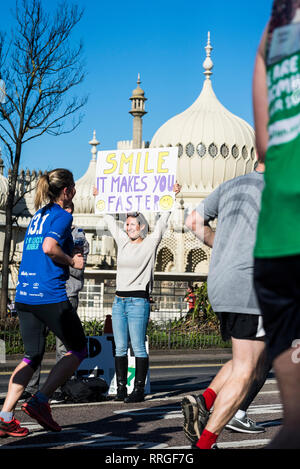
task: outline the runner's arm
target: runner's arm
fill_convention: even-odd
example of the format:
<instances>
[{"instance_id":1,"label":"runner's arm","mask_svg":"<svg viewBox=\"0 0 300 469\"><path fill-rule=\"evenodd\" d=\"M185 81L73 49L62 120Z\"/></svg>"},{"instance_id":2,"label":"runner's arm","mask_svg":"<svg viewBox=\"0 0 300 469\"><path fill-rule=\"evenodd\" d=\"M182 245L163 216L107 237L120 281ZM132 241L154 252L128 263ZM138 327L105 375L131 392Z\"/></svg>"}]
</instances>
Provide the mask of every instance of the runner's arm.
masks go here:
<instances>
[{"instance_id":1,"label":"runner's arm","mask_svg":"<svg viewBox=\"0 0 300 469\"><path fill-rule=\"evenodd\" d=\"M185 225L205 244L210 247L213 247L214 237L215 237L215 233L210 226L204 219L197 210L193 210L190 215L186 218Z\"/></svg>"},{"instance_id":2,"label":"runner's arm","mask_svg":"<svg viewBox=\"0 0 300 469\"><path fill-rule=\"evenodd\" d=\"M45 237L42 248L45 254L49 256L53 261L59 264L70 266L77 269L82 269L84 265L84 261L83 257L81 253L77 253L72 257L66 254L62 249L59 244L54 238L50 237Z\"/></svg>"},{"instance_id":3,"label":"runner's arm","mask_svg":"<svg viewBox=\"0 0 300 469\"><path fill-rule=\"evenodd\" d=\"M252 92L253 100L254 123L256 139L256 148L259 162L264 162L268 144L268 122L269 118L268 111L267 75L266 69L265 56L267 33L268 27L267 25L264 32L260 43L258 49L256 57L253 78Z\"/></svg>"}]
</instances>

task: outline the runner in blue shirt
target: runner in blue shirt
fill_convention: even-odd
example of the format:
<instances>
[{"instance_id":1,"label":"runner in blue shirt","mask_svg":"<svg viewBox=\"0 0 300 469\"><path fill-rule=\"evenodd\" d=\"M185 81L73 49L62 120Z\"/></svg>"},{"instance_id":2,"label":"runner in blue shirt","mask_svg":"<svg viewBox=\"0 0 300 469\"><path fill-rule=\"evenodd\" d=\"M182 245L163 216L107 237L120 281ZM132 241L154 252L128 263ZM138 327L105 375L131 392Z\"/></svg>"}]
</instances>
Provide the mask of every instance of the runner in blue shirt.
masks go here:
<instances>
[{"instance_id":1,"label":"runner in blue shirt","mask_svg":"<svg viewBox=\"0 0 300 469\"><path fill-rule=\"evenodd\" d=\"M79 269L83 269L84 263L82 254L74 251L71 232L72 216L63 209L73 198L76 192L72 173L65 169L55 169L39 179L35 196L35 206L37 210L29 225L25 236L22 260L20 267L16 295L16 305L25 352L24 358L14 371L10 379L8 391L0 416L0 436L26 436L29 432L14 417L14 409L33 373L40 363L45 349L45 325L63 342L68 352L53 368L42 388L28 401L22 405L22 411L38 421L44 428L57 432L62 428L53 420L48 402L54 391L72 375L86 354L86 339L80 320L74 311L66 295L65 283L68 277L69 266Z\"/></svg>"}]
</instances>

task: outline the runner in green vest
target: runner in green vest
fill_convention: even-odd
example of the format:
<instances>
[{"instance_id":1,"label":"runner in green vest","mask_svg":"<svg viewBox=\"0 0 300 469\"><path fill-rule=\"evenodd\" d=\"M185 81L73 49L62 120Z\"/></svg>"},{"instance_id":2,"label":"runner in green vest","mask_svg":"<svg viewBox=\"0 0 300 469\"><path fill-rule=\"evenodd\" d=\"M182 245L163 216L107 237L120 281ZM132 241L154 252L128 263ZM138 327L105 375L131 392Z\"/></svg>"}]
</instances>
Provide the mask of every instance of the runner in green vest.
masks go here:
<instances>
[{"instance_id":1,"label":"runner in green vest","mask_svg":"<svg viewBox=\"0 0 300 469\"><path fill-rule=\"evenodd\" d=\"M265 186L262 196L261 209L257 231L257 238L254 253L255 260L254 279L257 296L263 316L268 353L272 361L278 382L284 411L284 423L280 431L267 448L300 448L300 287L300 52L300 0L274 0L271 16L262 38L258 51L255 66L253 84L253 100L257 150L259 159L265 162Z\"/></svg>"}]
</instances>

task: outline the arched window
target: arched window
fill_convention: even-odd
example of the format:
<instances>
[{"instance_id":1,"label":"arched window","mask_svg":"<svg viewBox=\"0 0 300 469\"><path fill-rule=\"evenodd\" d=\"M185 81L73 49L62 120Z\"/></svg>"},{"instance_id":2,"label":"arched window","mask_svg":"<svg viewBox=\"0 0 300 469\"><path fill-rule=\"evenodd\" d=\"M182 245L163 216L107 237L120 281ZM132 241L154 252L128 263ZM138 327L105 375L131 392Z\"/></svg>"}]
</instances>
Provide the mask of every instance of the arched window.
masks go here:
<instances>
[{"instance_id":1,"label":"arched window","mask_svg":"<svg viewBox=\"0 0 300 469\"><path fill-rule=\"evenodd\" d=\"M185 270L187 272L195 272L196 268L196 267L200 262L207 261L207 255L203 249L197 248L191 250L188 254L187 258L187 262Z\"/></svg>"},{"instance_id":2,"label":"arched window","mask_svg":"<svg viewBox=\"0 0 300 469\"><path fill-rule=\"evenodd\" d=\"M167 271L167 267L172 263L173 265L174 261L174 257L173 254L170 249L166 248L168 247L163 247L158 253L156 262L155 271L159 272L163 272Z\"/></svg>"}]
</instances>

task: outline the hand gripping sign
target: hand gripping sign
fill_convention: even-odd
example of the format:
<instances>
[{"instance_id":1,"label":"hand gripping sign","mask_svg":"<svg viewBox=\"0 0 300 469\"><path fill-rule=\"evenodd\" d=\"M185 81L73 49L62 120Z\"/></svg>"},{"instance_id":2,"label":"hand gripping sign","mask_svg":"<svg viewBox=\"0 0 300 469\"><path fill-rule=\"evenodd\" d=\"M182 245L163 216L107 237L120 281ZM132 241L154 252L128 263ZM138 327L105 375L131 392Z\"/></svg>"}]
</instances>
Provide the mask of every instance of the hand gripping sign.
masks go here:
<instances>
[{"instance_id":1,"label":"hand gripping sign","mask_svg":"<svg viewBox=\"0 0 300 469\"><path fill-rule=\"evenodd\" d=\"M173 187L176 181L176 173L178 153L178 147L168 147L166 148L155 148L126 150L106 151L98 152L96 172L96 185L98 193L95 199L95 213L126 213L135 211L140 212L158 212L171 211L175 200L175 195L173 191Z\"/></svg>"}]
</instances>

